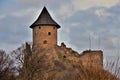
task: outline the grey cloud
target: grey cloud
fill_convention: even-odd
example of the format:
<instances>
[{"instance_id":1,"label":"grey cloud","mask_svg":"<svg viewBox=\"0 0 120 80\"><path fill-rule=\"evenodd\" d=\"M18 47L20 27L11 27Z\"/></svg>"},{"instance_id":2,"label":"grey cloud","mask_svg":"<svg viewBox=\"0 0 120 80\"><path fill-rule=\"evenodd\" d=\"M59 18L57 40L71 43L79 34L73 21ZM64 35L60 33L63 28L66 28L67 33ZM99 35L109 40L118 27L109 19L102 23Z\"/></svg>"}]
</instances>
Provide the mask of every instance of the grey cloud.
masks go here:
<instances>
[{"instance_id":1,"label":"grey cloud","mask_svg":"<svg viewBox=\"0 0 120 80\"><path fill-rule=\"evenodd\" d=\"M98 45L99 35L102 40L103 44L101 42L101 46L103 46L103 48L108 49L114 48L117 43L118 42L111 42L110 40L110 44L107 44L107 42L104 42L114 37L116 37L119 39L120 37L118 33L120 33L119 29L120 15L119 17L120 12L119 10L120 6L118 5L110 8L98 7L91 8L87 10L82 10L72 14L72 15L68 17L63 20L61 19L61 15L59 15L59 10L62 4L63 5L70 3L69 1L63 0L65 1L59 0L60 1L53 0L53 3L52 1L49 3L47 2L46 6L48 6L48 10L50 11L51 15L54 14L53 16L56 21L61 24L62 28L59 32L60 36L59 35L59 40L67 42L67 44L69 44L75 46L79 50L88 49L90 44L89 39L89 35L91 35L91 33L95 33L95 35L92 35L92 42L94 49L97 49ZM31 0L31 2L27 0L24 0L25 1L17 3L17 1L12 5L4 7L0 7L0 14L2 14L7 15L1 19L3 20L0 20L0 42L6 44L11 45L12 44L16 46L19 44L23 43L26 41L27 41L31 40L32 34L30 29L29 28L29 27L32 23L38 16L41 10L44 5L42 1L38 0ZM95 16L95 11L100 8L102 8L104 9L112 14L112 16L104 17L101 18L96 15ZM30 9L33 8L33 10L26 12L26 11ZM18 13L23 16L20 16L19 18L19 14ZM36 1L37 2L32 2L32 1ZM71 14L70 12L69 14ZM64 9L63 10L64 12ZM62 13L62 10L61 11Z\"/></svg>"},{"instance_id":2,"label":"grey cloud","mask_svg":"<svg viewBox=\"0 0 120 80\"><path fill-rule=\"evenodd\" d=\"M89 39L89 35L91 35L91 33L95 33L95 35L91 36L92 40L92 44L94 49L98 49L99 43L99 37L100 39L100 47L103 49L110 50L112 49L113 51L116 47L116 46L119 42L113 41L114 37L115 38L119 41L120 37L118 33L120 33L119 28L120 17L119 14L120 14L118 10L119 10L120 6L113 6L115 7L107 8L103 8L110 13L111 13L111 16L103 17L102 19L98 17L98 16L94 14L95 10L99 8L92 8L88 10L80 11L76 13L72 16L68 18L65 20L63 21L65 22L67 22L63 24L70 23L70 24L72 23L76 23L76 22L80 24L74 25L70 25L66 27L71 29L68 30L70 30L69 35L68 34L70 41L70 43L78 48L80 49L78 50L85 48L83 49L88 49L90 44ZM114 9L115 11L112 10Z\"/></svg>"},{"instance_id":3,"label":"grey cloud","mask_svg":"<svg viewBox=\"0 0 120 80\"><path fill-rule=\"evenodd\" d=\"M16 46L17 49L17 46L21 44L22 43L27 42L25 41L30 41L31 39L31 32L29 31L31 31L29 27L31 25L28 25L29 19L31 18L25 17L27 18L23 17L19 18L11 16L9 16L7 17L0 22L0 27L1 25L0 30L0 43L7 45L9 45L7 46L3 46L5 47L1 46L2 47L6 49L6 47L9 51L12 47L13 50L13 46L15 48L14 46ZM8 46L11 46L11 47L8 48Z\"/></svg>"}]
</instances>

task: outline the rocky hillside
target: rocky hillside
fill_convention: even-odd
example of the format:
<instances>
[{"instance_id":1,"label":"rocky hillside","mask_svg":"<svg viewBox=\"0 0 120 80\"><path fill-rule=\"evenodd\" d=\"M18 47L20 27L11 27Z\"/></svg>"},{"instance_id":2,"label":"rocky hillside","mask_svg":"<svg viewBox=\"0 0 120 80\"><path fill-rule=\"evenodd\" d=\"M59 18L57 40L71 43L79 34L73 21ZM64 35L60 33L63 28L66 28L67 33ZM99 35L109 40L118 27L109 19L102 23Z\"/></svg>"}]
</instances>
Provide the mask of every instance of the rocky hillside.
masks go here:
<instances>
[{"instance_id":1,"label":"rocky hillside","mask_svg":"<svg viewBox=\"0 0 120 80\"><path fill-rule=\"evenodd\" d=\"M23 68L23 72L21 76L19 76L18 80L118 80L115 77L108 72L102 69L96 69L90 68L92 69L87 69L82 63L80 58L81 56L80 54L70 48L66 48L66 47L62 42L61 46L56 46L45 49L39 49L34 47L31 52L29 45L27 45L25 51L24 50L25 55L24 64L22 70Z\"/></svg>"}]
</instances>

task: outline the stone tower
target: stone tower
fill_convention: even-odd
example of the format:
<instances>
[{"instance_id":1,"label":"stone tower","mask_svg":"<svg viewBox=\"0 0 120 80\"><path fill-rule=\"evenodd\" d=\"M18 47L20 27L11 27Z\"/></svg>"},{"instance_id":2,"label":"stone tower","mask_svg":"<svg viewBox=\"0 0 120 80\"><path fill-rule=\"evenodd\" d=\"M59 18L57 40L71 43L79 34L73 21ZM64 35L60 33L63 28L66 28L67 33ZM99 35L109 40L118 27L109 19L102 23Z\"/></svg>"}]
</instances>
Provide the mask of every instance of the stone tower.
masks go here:
<instances>
[{"instance_id":1,"label":"stone tower","mask_svg":"<svg viewBox=\"0 0 120 80\"><path fill-rule=\"evenodd\" d=\"M54 21L46 8L47 7L44 7L41 13L38 18L38 19L29 27L33 29L33 47L42 48L47 48L51 47L55 45L57 45L57 29L61 27Z\"/></svg>"}]
</instances>

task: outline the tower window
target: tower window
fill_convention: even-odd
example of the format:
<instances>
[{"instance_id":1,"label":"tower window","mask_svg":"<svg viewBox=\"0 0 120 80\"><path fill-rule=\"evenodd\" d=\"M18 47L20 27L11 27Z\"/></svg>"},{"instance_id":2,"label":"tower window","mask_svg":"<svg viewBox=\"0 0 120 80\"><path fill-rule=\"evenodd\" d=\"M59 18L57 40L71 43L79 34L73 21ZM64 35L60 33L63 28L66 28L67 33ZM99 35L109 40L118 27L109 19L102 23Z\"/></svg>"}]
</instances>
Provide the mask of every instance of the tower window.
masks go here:
<instances>
[{"instance_id":1,"label":"tower window","mask_svg":"<svg viewBox=\"0 0 120 80\"><path fill-rule=\"evenodd\" d=\"M46 44L47 44L47 41L45 39L43 43Z\"/></svg>"},{"instance_id":2,"label":"tower window","mask_svg":"<svg viewBox=\"0 0 120 80\"><path fill-rule=\"evenodd\" d=\"M55 26L52 28L55 29Z\"/></svg>"},{"instance_id":3,"label":"tower window","mask_svg":"<svg viewBox=\"0 0 120 80\"><path fill-rule=\"evenodd\" d=\"M48 32L49 37L51 34L51 32Z\"/></svg>"},{"instance_id":4,"label":"tower window","mask_svg":"<svg viewBox=\"0 0 120 80\"><path fill-rule=\"evenodd\" d=\"M64 58L66 58L65 54L63 57Z\"/></svg>"},{"instance_id":5,"label":"tower window","mask_svg":"<svg viewBox=\"0 0 120 80\"><path fill-rule=\"evenodd\" d=\"M41 29L40 25L39 28L40 29Z\"/></svg>"}]
</instances>

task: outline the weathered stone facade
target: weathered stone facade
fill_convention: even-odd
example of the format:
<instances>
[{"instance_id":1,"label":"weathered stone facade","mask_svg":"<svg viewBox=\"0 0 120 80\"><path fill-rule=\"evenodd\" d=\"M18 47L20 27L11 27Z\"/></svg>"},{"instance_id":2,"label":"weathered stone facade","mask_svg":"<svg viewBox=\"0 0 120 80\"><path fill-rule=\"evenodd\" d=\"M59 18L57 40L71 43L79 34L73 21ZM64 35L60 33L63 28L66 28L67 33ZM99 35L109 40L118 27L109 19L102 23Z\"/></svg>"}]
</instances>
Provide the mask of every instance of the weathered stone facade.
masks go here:
<instances>
[{"instance_id":1,"label":"weathered stone facade","mask_svg":"<svg viewBox=\"0 0 120 80\"><path fill-rule=\"evenodd\" d=\"M67 48L65 44L63 43L62 42L61 46L54 46L47 48L33 48L31 52L30 45L26 44L26 49L24 51L25 59L23 67L24 77L23 76L22 80L63 80L62 77L63 79L65 75L72 75L76 76L77 79L72 79L75 80L79 80L80 76L83 80L88 80L86 70L93 70L97 71L101 70L102 72L103 68L103 63L102 58L103 60L102 51L85 51L81 54L75 51L70 48ZM53 77L54 77L54 79L50 79Z\"/></svg>"},{"instance_id":2,"label":"weathered stone facade","mask_svg":"<svg viewBox=\"0 0 120 80\"><path fill-rule=\"evenodd\" d=\"M36 46L40 48L48 48L52 46L56 46L57 44L57 28L54 26L37 26L33 28L33 47Z\"/></svg>"},{"instance_id":3,"label":"weathered stone facade","mask_svg":"<svg viewBox=\"0 0 120 80\"><path fill-rule=\"evenodd\" d=\"M100 50L96 51L98 50L94 51L88 50L89 51L85 51L80 55L80 59L84 67L88 69L103 69L103 52Z\"/></svg>"}]
</instances>

